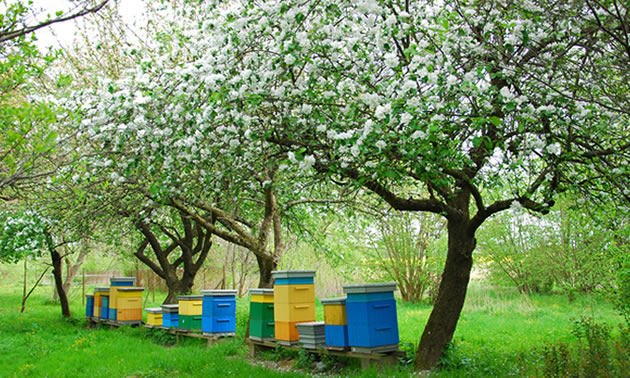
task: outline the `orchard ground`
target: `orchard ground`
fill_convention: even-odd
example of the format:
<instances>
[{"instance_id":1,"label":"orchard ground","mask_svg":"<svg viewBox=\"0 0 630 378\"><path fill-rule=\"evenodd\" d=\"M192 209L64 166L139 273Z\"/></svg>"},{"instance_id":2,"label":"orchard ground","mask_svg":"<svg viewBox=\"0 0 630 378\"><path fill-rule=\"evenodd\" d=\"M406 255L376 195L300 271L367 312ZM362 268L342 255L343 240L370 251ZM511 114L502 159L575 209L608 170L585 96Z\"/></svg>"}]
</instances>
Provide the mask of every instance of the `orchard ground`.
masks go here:
<instances>
[{"instance_id":1,"label":"orchard ground","mask_svg":"<svg viewBox=\"0 0 630 378\"><path fill-rule=\"evenodd\" d=\"M375 376L381 374L376 370L361 371L357 360L326 359L318 363L307 353L288 352L281 350L260 354L253 360L248 357L244 337L248 314L248 301L246 297L237 300L237 337L206 348L205 340L186 338L176 345L173 335L141 328L87 329L81 299L77 293L71 298L72 320L61 319L59 305L52 302L49 287L38 287L27 303L26 311L20 314L21 288L4 283L0 287L0 346L3 352L0 356L0 376L135 376L142 377L165 376L213 376L217 374L239 376L299 376L313 373L330 375ZM570 302L565 296L523 296L510 289L492 288L479 281L473 281L453 342L441 364L442 368L433 374L448 376L473 376L542 375L541 349L546 345L559 342L577 343L571 331L574 322L582 317L592 317L598 323L611 324L614 333L619 331L616 325L622 321L609 302L594 296L582 296ZM405 303L399 300L397 304L401 346L407 353L400 365L385 373L396 376L409 376L414 351L431 309L428 305ZM166 294L157 293L155 302L150 294L145 307L158 305ZM317 318L323 319L322 305L317 302Z\"/></svg>"}]
</instances>

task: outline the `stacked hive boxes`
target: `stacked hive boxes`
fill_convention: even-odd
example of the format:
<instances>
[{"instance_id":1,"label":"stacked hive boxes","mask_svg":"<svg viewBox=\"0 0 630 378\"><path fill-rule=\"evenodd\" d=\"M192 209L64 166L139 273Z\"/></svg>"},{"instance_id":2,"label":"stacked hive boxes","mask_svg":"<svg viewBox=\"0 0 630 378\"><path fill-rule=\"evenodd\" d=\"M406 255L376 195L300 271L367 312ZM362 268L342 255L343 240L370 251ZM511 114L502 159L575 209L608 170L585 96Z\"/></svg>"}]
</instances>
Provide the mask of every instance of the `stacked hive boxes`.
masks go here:
<instances>
[{"instance_id":1,"label":"stacked hive boxes","mask_svg":"<svg viewBox=\"0 0 630 378\"><path fill-rule=\"evenodd\" d=\"M321 302L324 307L325 331L326 346L342 348L348 347L348 330L346 310L346 297L341 297L339 298L322 299Z\"/></svg>"},{"instance_id":2,"label":"stacked hive boxes","mask_svg":"<svg viewBox=\"0 0 630 378\"><path fill-rule=\"evenodd\" d=\"M203 298L202 324L201 328L205 336L208 334L218 336L234 336L236 328L236 305L235 298L237 290L202 290Z\"/></svg>"},{"instance_id":3,"label":"stacked hive boxes","mask_svg":"<svg viewBox=\"0 0 630 378\"><path fill-rule=\"evenodd\" d=\"M179 296L179 323L178 327L181 329L192 330L201 330L202 326L202 307L203 295L187 295L185 296Z\"/></svg>"},{"instance_id":4,"label":"stacked hive boxes","mask_svg":"<svg viewBox=\"0 0 630 378\"><path fill-rule=\"evenodd\" d=\"M273 271L272 274L275 280L274 295L274 314L275 338L278 344L285 345L294 345L299 343L299 335L296 325L298 323L314 322L316 320L315 313L314 270L306 271Z\"/></svg>"},{"instance_id":5,"label":"stacked hive boxes","mask_svg":"<svg viewBox=\"0 0 630 378\"><path fill-rule=\"evenodd\" d=\"M396 304L393 293L396 287L396 283L349 285L342 287L347 295L346 307L348 328L348 341L353 351L361 351L365 348L375 351L384 352L398 349L399 339L396 309Z\"/></svg>"},{"instance_id":6,"label":"stacked hive boxes","mask_svg":"<svg viewBox=\"0 0 630 378\"><path fill-rule=\"evenodd\" d=\"M101 294L101 312L100 319L103 320L109 319L109 301L110 297L109 294Z\"/></svg>"},{"instance_id":7,"label":"stacked hive boxes","mask_svg":"<svg viewBox=\"0 0 630 378\"><path fill-rule=\"evenodd\" d=\"M147 313L147 320L146 325L150 327L158 327L162 326L162 309L158 307L154 308L146 308L145 310Z\"/></svg>"},{"instance_id":8,"label":"stacked hive boxes","mask_svg":"<svg viewBox=\"0 0 630 378\"><path fill-rule=\"evenodd\" d=\"M179 312L179 304L161 304L162 314L162 327L171 327L178 328Z\"/></svg>"},{"instance_id":9,"label":"stacked hive boxes","mask_svg":"<svg viewBox=\"0 0 630 378\"><path fill-rule=\"evenodd\" d=\"M117 320L118 299L118 289L124 287L132 287L135 285L136 279L135 277L111 277L110 280L109 297L109 320Z\"/></svg>"},{"instance_id":10,"label":"stacked hive boxes","mask_svg":"<svg viewBox=\"0 0 630 378\"><path fill-rule=\"evenodd\" d=\"M140 287L118 287L116 290L116 320L118 323L129 324L138 324L142 322L142 295L144 288Z\"/></svg>"},{"instance_id":11,"label":"stacked hive boxes","mask_svg":"<svg viewBox=\"0 0 630 378\"><path fill-rule=\"evenodd\" d=\"M94 295L92 294L87 294L86 297L86 318L90 318L93 316L94 306Z\"/></svg>"},{"instance_id":12,"label":"stacked hive boxes","mask_svg":"<svg viewBox=\"0 0 630 378\"><path fill-rule=\"evenodd\" d=\"M94 301L93 316L96 319L100 319L101 313L102 295L108 295L109 291L109 287L95 287L94 297Z\"/></svg>"},{"instance_id":13,"label":"stacked hive boxes","mask_svg":"<svg viewBox=\"0 0 630 378\"><path fill-rule=\"evenodd\" d=\"M300 342L303 348L308 349L322 349L325 345L325 322L309 322L307 323L298 323L297 326L299 337Z\"/></svg>"},{"instance_id":14,"label":"stacked hive boxes","mask_svg":"<svg viewBox=\"0 0 630 378\"><path fill-rule=\"evenodd\" d=\"M274 289L250 289L249 291L251 295L250 304L250 339L261 341L274 339Z\"/></svg>"}]
</instances>

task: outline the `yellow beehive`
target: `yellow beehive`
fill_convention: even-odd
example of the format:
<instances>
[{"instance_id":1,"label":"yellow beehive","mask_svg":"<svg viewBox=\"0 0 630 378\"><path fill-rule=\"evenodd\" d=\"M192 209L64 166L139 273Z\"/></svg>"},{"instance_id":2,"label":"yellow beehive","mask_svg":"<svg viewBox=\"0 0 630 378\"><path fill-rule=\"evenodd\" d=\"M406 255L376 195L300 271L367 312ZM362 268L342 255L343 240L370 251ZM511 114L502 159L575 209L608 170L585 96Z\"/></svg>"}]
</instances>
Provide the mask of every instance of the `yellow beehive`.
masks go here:
<instances>
[{"instance_id":1,"label":"yellow beehive","mask_svg":"<svg viewBox=\"0 0 630 378\"><path fill-rule=\"evenodd\" d=\"M274 288L274 295L273 299L276 304L301 303L315 303L315 295L314 284L301 284L299 285L276 285Z\"/></svg>"},{"instance_id":2,"label":"yellow beehive","mask_svg":"<svg viewBox=\"0 0 630 378\"><path fill-rule=\"evenodd\" d=\"M345 305L346 299L345 297L342 298L336 298L322 299L321 302L324 308L324 312L325 324L330 325L347 325L346 304Z\"/></svg>"},{"instance_id":3,"label":"yellow beehive","mask_svg":"<svg viewBox=\"0 0 630 378\"><path fill-rule=\"evenodd\" d=\"M189 316L202 316L202 309L203 295L188 295L186 296L178 296L179 304L179 314Z\"/></svg>"},{"instance_id":4,"label":"yellow beehive","mask_svg":"<svg viewBox=\"0 0 630 378\"><path fill-rule=\"evenodd\" d=\"M303 303L274 303L274 322L309 322L315 320L315 306L314 302L307 302Z\"/></svg>"},{"instance_id":5,"label":"yellow beehive","mask_svg":"<svg viewBox=\"0 0 630 378\"><path fill-rule=\"evenodd\" d=\"M162 311L160 307L156 307L158 308L148 308L146 309L147 315L147 320L146 324L150 326L162 326Z\"/></svg>"}]
</instances>

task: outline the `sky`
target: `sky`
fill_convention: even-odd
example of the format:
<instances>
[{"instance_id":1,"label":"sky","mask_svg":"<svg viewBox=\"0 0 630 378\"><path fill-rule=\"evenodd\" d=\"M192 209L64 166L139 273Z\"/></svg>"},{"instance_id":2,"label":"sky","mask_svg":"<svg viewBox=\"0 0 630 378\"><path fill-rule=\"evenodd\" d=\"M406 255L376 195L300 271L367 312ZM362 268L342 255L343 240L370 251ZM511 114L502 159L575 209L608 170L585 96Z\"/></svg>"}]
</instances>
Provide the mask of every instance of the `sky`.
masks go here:
<instances>
[{"instance_id":1,"label":"sky","mask_svg":"<svg viewBox=\"0 0 630 378\"><path fill-rule=\"evenodd\" d=\"M38 39L37 44L40 49L45 50L50 47L55 48L70 46L74 39L79 21L75 20L72 20L54 24L45 28L40 29L35 33ZM47 14L53 15L58 11L62 10L66 12L72 8L72 2L67 0L33 0L33 8L41 11L38 20L44 20ZM126 23L131 24L134 20L141 17L144 6L144 0L118 0L122 12L122 16ZM117 0L109 0L112 2Z\"/></svg>"}]
</instances>

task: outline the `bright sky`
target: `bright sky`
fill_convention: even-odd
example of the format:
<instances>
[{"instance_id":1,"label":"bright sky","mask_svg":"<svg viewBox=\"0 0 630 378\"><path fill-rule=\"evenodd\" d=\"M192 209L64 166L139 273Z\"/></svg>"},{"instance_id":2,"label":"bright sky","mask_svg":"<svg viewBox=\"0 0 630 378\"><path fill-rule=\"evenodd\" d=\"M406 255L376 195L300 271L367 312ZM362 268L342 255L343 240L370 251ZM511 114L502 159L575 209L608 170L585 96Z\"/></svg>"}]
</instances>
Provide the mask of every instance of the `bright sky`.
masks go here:
<instances>
[{"instance_id":1,"label":"bright sky","mask_svg":"<svg viewBox=\"0 0 630 378\"><path fill-rule=\"evenodd\" d=\"M49 47L54 47L69 46L73 41L76 33L77 23L82 21L71 20L51 25L36 32L40 49L45 50ZM42 20L46 18L46 14L54 15L58 11L62 10L67 14L73 7L72 2L67 0L33 0L34 9L43 10L39 19ZM141 17L144 6L144 0L119 0L122 16L126 23L131 25L135 19ZM117 0L110 0L111 3Z\"/></svg>"}]
</instances>

